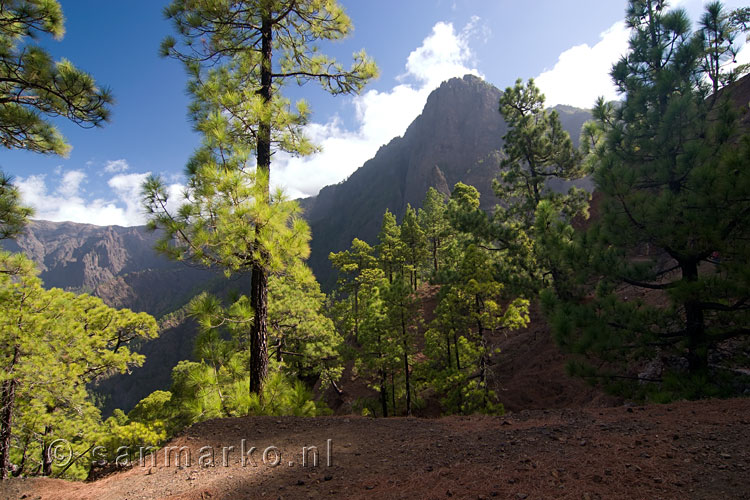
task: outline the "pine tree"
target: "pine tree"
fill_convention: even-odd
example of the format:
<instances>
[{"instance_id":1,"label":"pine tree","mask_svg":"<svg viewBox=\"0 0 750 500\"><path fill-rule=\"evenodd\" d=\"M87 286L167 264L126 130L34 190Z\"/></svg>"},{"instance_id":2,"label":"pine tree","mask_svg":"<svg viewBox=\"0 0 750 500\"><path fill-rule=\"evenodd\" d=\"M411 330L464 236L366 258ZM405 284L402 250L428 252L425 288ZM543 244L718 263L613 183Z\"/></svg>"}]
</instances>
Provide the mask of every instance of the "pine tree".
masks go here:
<instances>
[{"instance_id":1,"label":"pine tree","mask_svg":"<svg viewBox=\"0 0 750 500\"><path fill-rule=\"evenodd\" d=\"M356 376L368 381L369 385L378 391L382 417L388 417L389 413L388 388L388 377L395 364L400 347L395 341L389 329L383 295L389 285L382 272L378 270L379 274L376 278L368 281L367 285L362 288L360 295L360 307L362 317L359 335L359 349L355 355L354 372ZM396 412L393 406L392 411Z\"/></svg>"},{"instance_id":2,"label":"pine tree","mask_svg":"<svg viewBox=\"0 0 750 500\"><path fill-rule=\"evenodd\" d=\"M1 252L0 257L0 413L0 478L4 478L11 464L11 440L14 436L22 444L19 459L15 464L15 474L23 474L31 453L39 457L39 469L44 476L52 473L52 465L48 447L56 438L65 438L74 445L86 448L93 439L92 435L100 421L100 415L87 390L87 385L96 379L142 364L143 356L131 351L129 346L136 340L156 337L157 325L153 318L144 313L137 314L127 310L116 310L106 306L100 299L87 295L77 295L57 289L44 290L33 263L23 256Z\"/></svg>"},{"instance_id":3,"label":"pine tree","mask_svg":"<svg viewBox=\"0 0 750 500\"><path fill-rule=\"evenodd\" d=\"M712 354L724 342L750 335L748 259L750 173L746 167L750 152L750 142L744 130L739 138L731 86L711 96L716 81L700 68L707 55L706 36L701 32L692 35L687 14L681 9L668 10L656 0L630 0L626 22L632 31L629 54L612 67L613 80L625 97L617 108L600 100L594 112L601 135L594 148L595 182L604 199L601 218L580 243L589 264L599 273L596 297L558 304L554 317L559 342L573 351L605 362L603 370L594 370L590 362L578 365L581 374L606 380L635 379L663 382L673 373L672 397L712 395L720 375L710 369ZM661 358L663 366L650 375L634 374L631 367ZM631 297L635 293L652 298L648 301ZM711 3L707 17L715 15L715 5Z\"/></svg>"},{"instance_id":4,"label":"pine tree","mask_svg":"<svg viewBox=\"0 0 750 500\"><path fill-rule=\"evenodd\" d=\"M269 336L273 354L278 365L283 366L286 376L305 381L311 388L318 380L323 389L336 384L342 374L343 366L339 352L344 339L336 330L330 318L326 317L324 311L326 297L308 266L300 265L295 268L291 268L282 276L272 277L269 283Z\"/></svg>"},{"instance_id":5,"label":"pine tree","mask_svg":"<svg viewBox=\"0 0 750 500\"><path fill-rule=\"evenodd\" d=\"M213 187L204 193L210 200L227 183L256 185L251 195L260 212L271 213L278 200L269 193L272 151L283 151L299 155L310 154L316 150L301 131L310 113L305 101L298 102L295 111L280 92L281 86L290 80L300 85L313 80L331 94L357 93L377 73L376 67L363 51L355 54L353 66L348 70L318 50L318 42L344 38L351 30L351 22L339 5L331 0L290 0L246 1L174 0L165 10L180 38L167 38L162 45L162 54L185 62L191 77L189 89L194 98L191 113L197 129L202 132L211 151L196 159L201 168L189 168L191 183ZM267 369L267 305L268 275L286 264L276 256L276 245L289 243L301 250L307 240L296 236L303 222L280 218L284 225L294 224L295 228L278 239L267 235L262 220L245 220L236 226L236 215L251 199L242 195L216 212L194 212L188 223L203 228L214 225L208 232L214 234L225 228L230 229L221 236L235 242L229 256L216 264L234 270L238 263L251 271L251 305L255 318L250 328L250 390L260 395ZM183 239L187 254L204 253L211 245L208 240L194 237L197 233ZM156 195L158 185L154 183L146 187L150 194L146 203L155 213L164 214L163 193ZM155 221L172 235L182 232L166 218L156 217ZM187 206L202 207L204 203L189 198ZM232 225L222 220L228 211Z\"/></svg>"},{"instance_id":6,"label":"pine tree","mask_svg":"<svg viewBox=\"0 0 750 500\"><path fill-rule=\"evenodd\" d=\"M401 361L403 369L405 396L405 411L407 416L412 416L414 387L411 379L412 375L413 357L415 349L416 333L419 321L419 303L410 285L403 279L396 279L383 290L383 298L386 311L386 323L390 337L399 350L397 359Z\"/></svg>"},{"instance_id":7,"label":"pine tree","mask_svg":"<svg viewBox=\"0 0 750 500\"><path fill-rule=\"evenodd\" d=\"M404 270L409 273L409 283L416 292L418 286L419 275L425 258L428 254L427 244L427 240L423 231L419 224L416 211L408 203L406 210L400 229L400 233L401 249L403 253L402 259L405 265Z\"/></svg>"},{"instance_id":8,"label":"pine tree","mask_svg":"<svg viewBox=\"0 0 750 500\"><path fill-rule=\"evenodd\" d=\"M403 253L402 248L402 243L400 239L400 230L395 217L387 208L382 220L381 229L378 235L378 241L377 250L379 263L389 281L392 282L395 274L401 272L403 263L400 260Z\"/></svg>"},{"instance_id":9,"label":"pine tree","mask_svg":"<svg viewBox=\"0 0 750 500\"><path fill-rule=\"evenodd\" d=\"M68 60L53 61L48 51L31 42L41 34L48 34L59 40L65 33L63 12L57 0L13 0L4 2L0 14L0 146L10 149L23 149L45 154L67 155L71 148L49 118L61 116L83 127L99 126L106 123L113 100L109 90L98 88L93 78L77 68ZM29 208L21 206L18 194L8 177L0 171L0 239L13 237L19 233L31 212Z\"/></svg>"},{"instance_id":10,"label":"pine tree","mask_svg":"<svg viewBox=\"0 0 750 500\"><path fill-rule=\"evenodd\" d=\"M44 116L62 116L81 126L99 126L109 118L109 105L113 102L109 90L98 88L90 75L76 68L67 60L53 61L48 52L29 41L40 34L48 34L59 40L65 33L63 12L57 0L14 0L4 3L0 17L0 120L0 142L5 148L22 149L43 153L66 154L70 148L60 133Z\"/></svg>"},{"instance_id":11,"label":"pine tree","mask_svg":"<svg viewBox=\"0 0 750 500\"><path fill-rule=\"evenodd\" d=\"M444 409L449 412L472 413L476 411L492 413L502 412L502 405L498 405L495 393L489 389L490 366L492 354L488 339L490 334L524 327L529 323L528 311L529 301L522 298L512 298L496 278L498 264L487 251L469 243L464 249L460 261L451 278L441 289L439 303L436 309L436 317L426 335L426 351L431 354L426 376L442 396ZM451 357L451 340L455 361Z\"/></svg>"},{"instance_id":12,"label":"pine tree","mask_svg":"<svg viewBox=\"0 0 750 500\"><path fill-rule=\"evenodd\" d=\"M447 244L446 240L451 236L451 228L446 215L446 201L444 196L431 186L428 190L421 208L418 213L418 223L424 232L432 259L433 277L440 271L441 254Z\"/></svg>"},{"instance_id":13,"label":"pine tree","mask_svg":"<svg viewBox=\"0 0 750 500\"><path fill-rule=\"evenodd\" d=\"M374 249L364 241L355 238L352 242L350 249L337 253L331 252L328 257L334 269L338 270L339 276L337 283L340 291L349 296L352 300L351 317L353 321L353 331L354 339L358 338L360 316L359 295L361 287L371 279L373 274L366 272L376 267L376 259L373 255Z\"/></svg>"},{"instance_id":14,"label":"pine tree","mask_svg":"<svg viewBox=\"0 0 750 500\"><path fill-rule=\"evenodd\" d=\"M34 213L31 209L22 205L17 187L12 184L12 179L4 174L0 170L0 240L16 237L22 231L29 216Z\"/></svg>"},{"instance_id":15,"label":"pine tree","mask_svg":"<svg viewBox=\"0 0 750 500\"><path fill-rule=\"evenodd\" d=\"M544 229L535 227L538 207L543 203L559 214L560 220L570 222L576 215L585 215L589 196L586 191L573 187L565 194L557 193L550 187L551 183L574 180L584 176L586 166L560 121L557 112L544 109L545 97L531 79L525 87L519 79L513 88L507 88L500 100L500 111L510 128L504 139L501 179L494 182L494 191L503 204L496 209L493 219L498 228L496 232L503 241L503 245L514 258L526 262L530 269L531 289L543 288L550 281L544 278L549 275L557 293L562 295L566 293L563 283L566 279L558 265L537 239L538 235L544 236Z\"/></svg>"},{"instance_id":16,"label":"pine tree","mask_svg":"<svg viewBox=\"0 0 750 500\"><path fill-rule=\"evenodd\" d=\"M566 196L555 192L549 186L549 181L577 179L585 175L579 155L568 134L563 128L556 111L547 111L544 107L545 98L532 79L524 86L519 78L514 86L506 89L500 99L500 111L509 128L504 140L501 178L494 183L496 195L506 204L500 214L502 222L517 221L524 230L533 225L536 208L542 200L550 200L560 212L572 217L583 211L588 197L584 191L572 187Z\"/></svg>"},{"instance_id":17,"label":"pine tree","mask_svg":"<svg viewBox=\"0 0 750 500\"><path fill-rule=\"evenodd\" d=\"M717 93L720 88L732 82L747 69L747 64L727 71L726 66L736 63L736 56L739 48L736 42L736 38L750 19L750 11L746 9L737 9L727 13L721 1L715 1L705 6L705 11L699 22L699 30L697 34L700 38L704 49L700 63L700 69L711 81L713 95Z\"/></svg>"}]
</instances>

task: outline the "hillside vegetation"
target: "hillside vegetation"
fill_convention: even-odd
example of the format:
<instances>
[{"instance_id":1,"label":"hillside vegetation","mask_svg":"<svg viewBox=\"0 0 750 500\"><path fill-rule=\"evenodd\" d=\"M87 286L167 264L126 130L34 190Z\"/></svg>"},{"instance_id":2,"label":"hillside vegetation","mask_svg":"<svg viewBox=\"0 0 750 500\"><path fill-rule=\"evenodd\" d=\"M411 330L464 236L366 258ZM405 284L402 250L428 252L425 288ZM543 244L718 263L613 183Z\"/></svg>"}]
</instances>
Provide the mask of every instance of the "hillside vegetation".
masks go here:
<instances>
[{"instance_id":1,"label":"hillside vegetation","mask_svg":"<svg viewBox=\"0 0 750 500\"><path fill-rule=\"evenodd\" d=\"M162 42L161 54L183 63L188 77L189 119L202 141L186 165L186 187L178 198L161 175L143 181L141 202L149 221L147 229L40 223L26 224L30 213L10 179L0 176L0 239L9 240L0 254L0 489L9 498L231 498L261 495L423 497L733 497L748 491L747 414L750 389L750 151L748 67L735 65L736 39L750 32L750 8L727 11L720 2L710 2L694 27L685 11L656 0L628 0L629 52L611 67L621 101L596 100L592 111L548 107L534 80L519 79L502 92L473 76L450 80L432 93L420 118L344 182L298 203L270 185L276 154L309 155L318 150L306 135L309 106L284 97L285 85L317 85L328 95L358 94L379 71L365 50L353 54L349 68L321 51L321 43L349 36L353 23L335 0L202 1L173 0L164 12L175 32ZM59 116L91 127L105 123L112 98L68 62L54 63L32 40L37 31L61 35L63 19L58 1L25 0L0 9L0 59L14 62L27 82L0 83L0 142L5 146L63 155L69 146L47 118ZM312 443L326 467L304 469ZM244 467L258 452L265 467ZM91 484L61 482L59 478L89 480ZM139 464L149 452L152 466Z\"/></svg>"}]
</instances>

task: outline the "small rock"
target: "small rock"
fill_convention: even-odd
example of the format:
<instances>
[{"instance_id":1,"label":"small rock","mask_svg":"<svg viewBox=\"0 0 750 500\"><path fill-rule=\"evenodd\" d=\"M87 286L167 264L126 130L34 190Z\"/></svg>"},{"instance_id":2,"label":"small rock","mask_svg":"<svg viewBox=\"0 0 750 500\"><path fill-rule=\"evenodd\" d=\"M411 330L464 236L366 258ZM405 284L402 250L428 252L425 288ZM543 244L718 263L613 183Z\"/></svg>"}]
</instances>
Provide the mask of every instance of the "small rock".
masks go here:
<instances>
[{"instance_id":1,"label":"small rock","mask_svg":"<svg viewBox=\"0 0 750 500\"><path fill-rule=\"evenodd\" d=\"M333 479L333 476L331 475L327 475L324 477L324 481L329 481Z\"/></svg>"},{"instance_id":2,"label":"small rock","mask_svg":"<svg viewBox=\"0 0 750 500\"><path fill-rule=\"evenodd\" d=\"M528 496L528 495L524 493L517 493L515 497L516 499L523 500L529 497Z\"/></svg>"}]
</instances>

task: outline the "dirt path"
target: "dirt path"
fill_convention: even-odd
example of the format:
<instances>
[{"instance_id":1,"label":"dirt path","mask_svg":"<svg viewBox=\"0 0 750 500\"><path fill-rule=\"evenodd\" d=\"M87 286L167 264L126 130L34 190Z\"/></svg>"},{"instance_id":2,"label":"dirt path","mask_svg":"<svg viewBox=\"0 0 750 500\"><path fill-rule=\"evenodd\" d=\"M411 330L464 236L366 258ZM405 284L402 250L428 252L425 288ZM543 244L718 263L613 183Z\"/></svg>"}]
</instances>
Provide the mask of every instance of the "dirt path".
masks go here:
<instances>
[{"instance_id":1,"label":"dirt path","mask_svg":"<svg viewBox=\"0 0 750 500\"><path fill-rule=\"evenodd\" d=\"M683 498L737 499L750 497L750 398L644 407L521 412L507 417L453 417L436 420L406 418L374 419L359 417L297 418L244 418L209 421L194 426L169 444L191 449L191 467L176 467L173 456L167 467L162 449L157 455L157 466L147 463L88 484L52 480L16 479L1 484L0 499L186 499L291 498L510 498L630 499ZM318 467L301 467L301 447L315 445L320 451ZM215 466L200 467L197 460L204 445L215 449ZM271 445L281 452L280 466L263 465L263 451ZM257 448L244 468L239 464L241 440L246 439L246 449ZM236 446L228 455L226 468L221 464L223 446ZM266 454L266 462L276 462L272 447ZM326 440L332 443L329 456Z\"/></svg>"}]
</instances>

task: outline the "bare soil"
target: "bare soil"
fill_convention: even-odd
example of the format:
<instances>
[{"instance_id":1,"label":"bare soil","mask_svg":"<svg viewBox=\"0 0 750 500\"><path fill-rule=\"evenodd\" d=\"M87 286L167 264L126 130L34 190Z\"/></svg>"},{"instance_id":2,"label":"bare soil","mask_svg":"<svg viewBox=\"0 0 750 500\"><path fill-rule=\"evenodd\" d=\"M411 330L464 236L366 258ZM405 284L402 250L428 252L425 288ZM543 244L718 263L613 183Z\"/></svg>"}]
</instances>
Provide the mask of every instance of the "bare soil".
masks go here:
<instances>
[{"instance_id":1,"label":"bare soil","mask_svg":"<svg viewBox=\"0 0 750 500\"><path fill-rule=\"evenodd\" d=\"M450 417L441 419L342 417L295 418L251 417L208 421L191 427L167 446L185 446L191 451L191 466L176 466L173 457L167 466L163 449L157 453L155 467L147 456L144 463L92 483L74 483L50 479L13 479L0 484L0 499L171 499L308 498L455 498L670 499L738 499L750 497L750 398L679 403L657 406L524 411L503 417ZM320 454L318 466L302 465L302 447L317 446ZM199 466L198 458L204 445L216 451L213 466ZM246 440L246 449L257 447L244 467L239 463L242 438ZM282 454L279 466L270 466L277 458L270 448L263 463L263 450L272 445ZM233 446L237 449L229 453L226 467L222 465L222 447Z\"/></svg>"}]
</instances>

